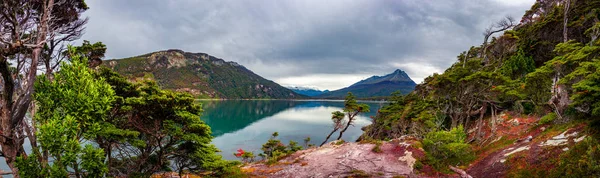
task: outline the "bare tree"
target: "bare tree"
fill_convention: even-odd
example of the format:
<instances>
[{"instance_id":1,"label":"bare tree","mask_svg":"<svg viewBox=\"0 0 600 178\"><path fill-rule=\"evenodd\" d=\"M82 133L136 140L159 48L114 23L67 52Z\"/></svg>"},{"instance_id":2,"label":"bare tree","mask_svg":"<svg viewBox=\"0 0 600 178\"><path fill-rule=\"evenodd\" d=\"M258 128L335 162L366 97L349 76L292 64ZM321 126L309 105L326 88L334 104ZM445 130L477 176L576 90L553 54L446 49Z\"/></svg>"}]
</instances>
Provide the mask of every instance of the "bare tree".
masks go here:
<instances>
[{"instance_id":1,"label":"bare tree","mask_svg":"<svg viewBox=\"0 0 600 178\"><path fill-rule=\"evenodd\" d=\"M336 112L332 112L332 118L331 118L333 122L333 129L326 138L320 145L321 146L325 144L329 139L333 133L334 133L343 127L345 123L343 123L343 120L345 116L344 113L343 113L339 111L334 111Z\"/></svg>"},{"instance_id":2,"label":"bare tree","mask_svg":"<svg viewBox=\"0 0 600 178\"><path fill-rule=\"evenodd\" d=\"M339 140L342 138L343 134L352 124L352 127L356 116L361 113L368 112L370 111L369 106L365 104L358 104L356 100L356 97L350 92L349 91L345 99L344 106L344 112L346 112L348 117L348 121L341 131L338 133L340 133L337 139L335 140Z\"/></svg>"},{"instance_id":3,"label":"bare tree","mask_svg":"<svg viewBox=\"0 0 600 178\"><path fill-rule=\"evenodd\" d=\"M483 34L484 36L484 41L481 50L481 55L483 59L483 62L487 64L489 60L487 56L488 42L489 38L494 34L500 32L513 28L516 24L514 19L510 16L506 16L505 18L488 27Z\"/></svg>"}]
</instances>

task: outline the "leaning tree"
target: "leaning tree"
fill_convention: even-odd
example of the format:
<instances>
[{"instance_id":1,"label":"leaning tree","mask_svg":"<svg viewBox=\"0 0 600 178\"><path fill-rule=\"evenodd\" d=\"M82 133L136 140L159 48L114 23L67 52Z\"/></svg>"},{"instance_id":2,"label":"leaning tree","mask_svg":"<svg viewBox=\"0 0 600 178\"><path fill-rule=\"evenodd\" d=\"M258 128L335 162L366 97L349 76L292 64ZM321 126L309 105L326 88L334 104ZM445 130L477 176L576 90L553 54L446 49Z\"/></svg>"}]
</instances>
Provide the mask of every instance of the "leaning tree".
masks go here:
<instances>
[{"instance_id":1,"label":"leaning tree","mask_svg":"<svg viewBox=\"0 0 600 178\"><path fill-rule=\"evenodd\" d=\"M53 55L49 50L53 43L58 44L75 39L81 34L85 21L80 18L81 13L88 8L83 0L10 0L0 2L0 76L0 132L0 145L2 149L0 156L4 157L14 176L18 178L18 170L15 166L15 160L18 156L25 155L23 145L25 138L29 138L33 146L37 145L34 135L35 129L28 120L24 119L26 114L32 103L33 86L40 65L44 63L50 64Z\"/></svg>"}]
</instances>

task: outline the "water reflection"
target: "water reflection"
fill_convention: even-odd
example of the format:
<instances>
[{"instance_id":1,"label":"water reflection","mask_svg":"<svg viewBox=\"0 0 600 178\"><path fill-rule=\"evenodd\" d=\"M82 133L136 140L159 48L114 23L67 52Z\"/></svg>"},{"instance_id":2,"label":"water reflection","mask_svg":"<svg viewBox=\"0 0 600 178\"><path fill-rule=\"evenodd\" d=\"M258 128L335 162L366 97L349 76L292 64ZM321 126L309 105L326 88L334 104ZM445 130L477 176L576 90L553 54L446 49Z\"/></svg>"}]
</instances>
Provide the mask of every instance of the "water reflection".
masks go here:
<instances>
[{"instance_id":1,"label":"water reflection","mask_svg":"<svg viewBox=\"0 0 600 178\"><path fill-rule=\"evenodd\" d=\"M235 157L231 154L240 148L258 153L261 152L260 148L270 137L273 132L279 132L279 139L286 144L291 140L299 142L303 145L302 140L307 137L311 137L311 144L318 144L322 142L324 138L332 129L331 112L341 110L343 106L343 102L335 101L214 101L210 102L204 102L204 114L201 118L212 127L214 137L213 144L223 151L222 154L226 159L235 159ZM361 127L371 123L369 116L373 116L380 105L376 103L368 103L372 109L370 113L357 116L355 124L348 129L344 134L343 139L349 141L354 141L362 134ZM337 138L337 133L331 137Z\"/></svg>"}]
</instances>

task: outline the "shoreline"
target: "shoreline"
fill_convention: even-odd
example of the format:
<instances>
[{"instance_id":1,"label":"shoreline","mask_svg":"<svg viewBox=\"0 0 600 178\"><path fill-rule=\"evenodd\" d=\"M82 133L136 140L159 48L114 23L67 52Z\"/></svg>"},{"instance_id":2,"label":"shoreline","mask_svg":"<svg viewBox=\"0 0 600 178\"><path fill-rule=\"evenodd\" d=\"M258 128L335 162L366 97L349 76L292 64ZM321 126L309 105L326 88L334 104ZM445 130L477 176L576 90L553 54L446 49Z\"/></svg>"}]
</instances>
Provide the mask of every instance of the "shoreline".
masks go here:
<instances>
[{"instance_id":1,"label":"shoreline","mask_svg":"<svg viewBox=\"0 0 600 178\"><path fill-rule=\"evenodd\" d=\"M220 98L217 98L213 99L195 99L195 101L317 101L336 102L344 102L344 100L342 99L228 99ZM362 100L358 99L357 102L368 103L391 103L391 101L383 100Z\"/></svg>"}]
</instances>

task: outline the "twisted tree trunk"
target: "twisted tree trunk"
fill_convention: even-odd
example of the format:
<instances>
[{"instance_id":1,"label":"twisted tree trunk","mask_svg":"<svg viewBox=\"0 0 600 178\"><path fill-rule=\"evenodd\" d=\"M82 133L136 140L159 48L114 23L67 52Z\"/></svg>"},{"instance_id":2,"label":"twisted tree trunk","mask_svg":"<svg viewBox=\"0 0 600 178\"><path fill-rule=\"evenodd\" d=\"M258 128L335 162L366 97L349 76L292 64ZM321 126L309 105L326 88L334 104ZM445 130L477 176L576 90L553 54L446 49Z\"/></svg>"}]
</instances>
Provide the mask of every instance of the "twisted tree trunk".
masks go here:
<instances>
[{"instance_id":1,"label":"twisted tree trunk","mask_svg":"<svg viewBox=\"0 0 600 178\"><path fill-rule=\"evenodd\" d=\"M353 122L354 121L354 117L360 112L357 111L348 115L349 120L345 127L341 130L339 135L337 139L335 140L340 140L343 134Z\"/></svg>"},{"instance_id":2,"label":"twisted tree trunk","mask_svg":"<svg viewBox=\"0 0 600 178\"><path fill-rule=\"evenodd\" d=\"M338 130L340 129L336 128L335 129L330 132L330 133L326 138L320 145L321 146L322 146L326 143L333 133L337 131Z\"/></svg>"}]
</instances>

